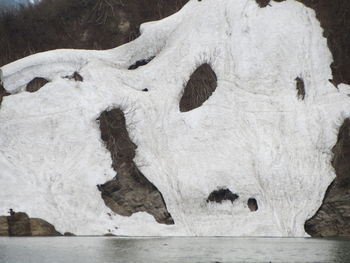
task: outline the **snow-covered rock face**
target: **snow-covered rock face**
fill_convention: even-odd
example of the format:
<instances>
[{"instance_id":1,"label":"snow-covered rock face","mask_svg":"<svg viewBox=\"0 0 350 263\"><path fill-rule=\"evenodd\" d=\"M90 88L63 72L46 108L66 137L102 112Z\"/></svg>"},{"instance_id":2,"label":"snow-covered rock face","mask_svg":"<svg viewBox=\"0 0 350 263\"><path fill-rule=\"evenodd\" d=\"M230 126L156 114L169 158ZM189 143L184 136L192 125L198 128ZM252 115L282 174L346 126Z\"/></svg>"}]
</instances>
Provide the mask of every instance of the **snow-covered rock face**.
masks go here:
<instances>
[{"instance_id":1,"label":"snow-covered rock face","mask_svg":"<svg viewBox=\"0 0 350 263\"><path fill-rule=\"evenodd\" d=\"M332 58L321 29L313 11L292 0L279 3L271 2L271 7L260 9L253 0L192 0L178 13L163 20L142 25L142 36L128 44L108 51L58 50L34 55L3 67L5 89L15 94L4 98L0 110L0 208L3 214L10 207L44 219L54 224L58 231L79 234L101 234L107 231L122 235L197 235L304 236L304 222L313 215L321 204L325 191L335 176L331 163L331 149L337 140L337 130L345 117L350 115L350 99L339 91L330 83ZM111 211L104 205L96 186L109 180L114 176L110 155L104 147L96 119L106 108L120 108L124 111L130 136L133 142L138 145L135 162L141 171L161 192L175 225L169 226L158 224L150 214L138 213L130 217L106 214ZM209 63L217 76L217 89L202 106L188 112L180 112L179 104L185 84L196 68L205 63ZM219 188L228 188L240 197L233 202L206 203L209 193ZM35 93L24 92L26 84L36 77L46 78L51 81ZM299 100L295 81L296 77L303 79L305 90L305 100ZM127 70L135 61L157 56L146 65L135 70ZM76 71L85 79L82 83L62 78ZM252 213L247 204L249 198L255 198L259 209Z\"/></svg>"}]
</instances>

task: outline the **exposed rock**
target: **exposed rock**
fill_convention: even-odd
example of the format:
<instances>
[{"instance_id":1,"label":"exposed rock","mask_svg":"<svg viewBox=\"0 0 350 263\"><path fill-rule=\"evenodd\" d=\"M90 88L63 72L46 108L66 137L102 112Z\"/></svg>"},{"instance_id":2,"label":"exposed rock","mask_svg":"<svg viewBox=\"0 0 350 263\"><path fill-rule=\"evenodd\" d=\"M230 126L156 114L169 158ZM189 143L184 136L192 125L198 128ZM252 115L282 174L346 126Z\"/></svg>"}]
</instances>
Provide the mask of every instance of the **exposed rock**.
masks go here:
<instances>
[{"instance_id":1,"label":"exposed rock","mask_svg":"<svg viewBox=\"0 0 350 263\"><path fill-rule=\"evenodd\" d=\"M249 198L247 204L250 210L251 211L253 212L258 210L258 206L257 202L255 198Z\"/></svg>"},{"instance_id":2,"label":"exposed rock","mask_svg":"<svg viewBox=\"0 0 350 263\"><path fill-rule=\"evenodd\" d=\"M42 219L36 218L31 218L30 220L31 236L61 236L61 234L57 231L56 230L54 226Z\"/></svg>"},{"instance_id":3,"label":"exposed rock","mask_svg":"<svg viewBox=\"0 0 350 263\"><path fill-rule=\"evenodd\" d=\"M81 82L83 81L83 77L77 72L75 71L72 75L63 77L65 78L69 78L68 79Z\"/></svg>"},{"instance_id":4,"label":"exposed rock","mask_svg":"<svg viewBox=\"0 0 350 263\"><path fill-rule=\"evenodd\" d=\"M267 4L268 6L271 0L256 0L256 1L260 8L261 7L262 8L267 6Z\"/></svg>"},{"instance_id":5,"label":"exposed rock","mask_svg":"<svg viewBox=\"0 0 350 263\"><path fill-rule=\"evenodd\" d=\"M209 64L203 64L195 70L190 77L190 78L184 89L184 92L180 101L179 106L181 112L187 112L196 108L200 107L212 94L216 90L217 84L217 77L215 73Z\"/></svg>"},{"instance_id":6,"label":"exposed rock","mask_svg":"<svg viewBox=\"0 0 350 263\"><path fill-rule=\"evenodd\" d=\"M22 212L17 212L12 215L8 216L0 216L0 236L60 236L61 234L56 231L55 227L44 220L37 218L29 218L27 214Z\"/></svg>"},{"instance_id":7,"label":"exposed rock","mask_svg":"<svg viewBox=\"0 0 350 263\"><path fill-rule=\"evenodd\" d=\"M2 84L0 84L0 107L2 102L3 97L11 95L11 94L6 91Z\"/></svg>"},{"instance_id":8,"label":"exposed rock","mask_svg":"<svg viewBox=\"0 0 350 263\"><path fill-rule=\"evenodd\" d=\"M31 236L30 220L27 214L20 212L18 212L11 216L9 216L7 217L9 228L9 236Z\"/></svg>"},{"instance_id":9,"label":"exposed rock","mask_svg":"<svg viewBox=\"0 0 350 263\"><path fill-rule=\"evenodd\" d=\"M5 216L0 216L0 236L9 236L9 232L8 225L7 217Z\"/></svg>"},{"instance_id":10,"label":"exposed rock","mask_svg":"<svg viewBox=\"0 0 350 263\"><path fill-rule=\"evenodd\" d=\"M232 202L232 203L239 197L238 195L233 193L228 189L218 189L220 190L216 190L211 193L210 194L207 199L207 202L213 202L222 203L222 201L228 200Z\"/></svg>"},{"instance_id":11,"label":"exposed rock","mask_svg":"<svg viewBox=\"0 0 350 263\"><path fill-rule=\"evenodd\" d=\"M146 65L156 57L154 56L151 57L147 59L144 59L136 61L135 63L128 67L130 68L127 69L131 70L134 70L142 66Z\"/></svg>"},{"instance_id":12,"label":"exposed rock","mask_svg":"<svg viewBox=\"0 0 350 263\"><path fill-rule=\"evenodd\" d=\"M297 95L298 99L303 100L304 100L305 96L305 87L303 79L299 77L298 77L295 79L296 83Z\"/></svg>"},{"instance_id":13,"label":"exposed rock","mask_svg":"<svg viewBox=\"0 0 350 263\"><path fill-rule=\"evenodd\" d=\"M26 87L26 91L30 92L32 93L37 91L49 82L47 79L39 77L36 77L28 83Z\"/></svg>"},{"instance_id":14,"label":"exposed rock","mask_svg":"<svg viewBox=\"0 0 350 263\"><path fill-rule=\"evenodd\" d=\"M120 109L105 110L98 119L100 124L101 137L111 154L113 168L117 173L116 177L102 185L97 186L106 205L113 211L118 214L125 216L130 216L134 213L139 212L146 212L154 216L157 222L167 224L175 224L167 209L162 195L159 191L138 169L133 161L137 146L130 140L126 126L124 114Z\"/></svg>"},{"instance_id":15,"label":"exposed rock","mask_svg":"<svg viewBox=\"0 0 350 263\"><path fill-rule=\"evenodd\" d=\"M350 37L349 31L350 25L350 0L298 0L298 1L315 10L317 19L320 21L321 26L324 30L323 34L327 39L329 49L332 53L334 62L330 66L332 70L333 76L332 82L336 85L340 83L350 84L350 47L349 49Z\"/></svg>"},{"instance_id":16,"label":"exposed rock","mask_svg":"<svg viewBox=\"0 0 350 263\"><path fill-rule=\"evenodd\" d=\"M333 149L334 156L332 164L335 169L337 176L333 183L329 187L325 195L322 205L314 216L305 223L305 231L309 234L314 237L348 236L350 236L350 119L346 119L340 128L337 142Z\"/></svg>"}]
</instances>

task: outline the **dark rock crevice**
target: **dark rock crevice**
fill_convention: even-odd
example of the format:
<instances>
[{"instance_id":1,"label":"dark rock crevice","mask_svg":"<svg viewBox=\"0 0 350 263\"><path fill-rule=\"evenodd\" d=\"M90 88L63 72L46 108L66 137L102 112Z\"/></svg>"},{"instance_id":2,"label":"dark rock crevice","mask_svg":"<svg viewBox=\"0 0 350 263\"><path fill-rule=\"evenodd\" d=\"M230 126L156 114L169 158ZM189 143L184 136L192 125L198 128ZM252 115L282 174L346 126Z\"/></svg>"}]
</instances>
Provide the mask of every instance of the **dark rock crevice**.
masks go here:
<instances>
[{"instance_id":1,"label":"dark rock crevice","mask_svg":"<svg viewBox=\"0 0 350 263\"><path fill-rule=\"evenodd\" d=\"M232 203L237 199L240 197L236 194L232 193L229 189L225 188L220 188L222 189L215 190L209 194L209 195L206 201L207 203L210 202L222 203L224 201L231 201Z\"/></svg>"},{"instance_id":2,"label":"dark rock crevice","mask_svg":"<svg viewBox=\"0 0 350 263\"><path fill-rule=\"evenodd\" d=\"M146 212L154 216L157 222L165 224L175 224L170 214L167 210L162 194L159 191L140 171L133 161L135 155L135 151L137 147L130 139L126 128L126 124L124 114L120 109L105 110L98 119L101 132L101 137L104 142L106 147L111 154L113 169L118 173L113 179L101 185L97 186L106 205L113 211L118 214L125 216L130 216L134 213L139 212Z\"/></svg>"},{"instance_id":3,"label":"dark rock crevice","mask_svg":"<svg viewBox=\"0 0 350 263\"><path fill-rule=\"evenodd\" d=\"M55 227L46 221L42 219L38 218L30 218L26 213L20 212L11 214L10 216L0 216L0 236L62 236L58 231L56 231Z\"/></svg>"},{"instance_id":4,"label":"dark rock crevice","mask_svg":"<svg viewBox=\"0 0 350 263\"><path fill-rule=\"evenodd\" d=\"M328 188L321 206L314 216L305 222L305 231L312 236L315 237L350 236L350 119L346 119L339 130L338 139L336 144L332 150L334 154L332 164L335 170L337 177Z\"/></svg>"},{"instance_id":5,"label":"dark rock crevice","mask_svg":"<svg viewBox=\"0 0 350 263\"><path fill-rule=\"evenodd\" d=\"M187 112L196 108L200 107L205 101L209 99L209 98L216 89L217 85L217 77L215 73L209 64L205 63L198 67L192 74L184 89L184 91L179 103L179 107L181 112Z\"/></svg>"}]
</instances>

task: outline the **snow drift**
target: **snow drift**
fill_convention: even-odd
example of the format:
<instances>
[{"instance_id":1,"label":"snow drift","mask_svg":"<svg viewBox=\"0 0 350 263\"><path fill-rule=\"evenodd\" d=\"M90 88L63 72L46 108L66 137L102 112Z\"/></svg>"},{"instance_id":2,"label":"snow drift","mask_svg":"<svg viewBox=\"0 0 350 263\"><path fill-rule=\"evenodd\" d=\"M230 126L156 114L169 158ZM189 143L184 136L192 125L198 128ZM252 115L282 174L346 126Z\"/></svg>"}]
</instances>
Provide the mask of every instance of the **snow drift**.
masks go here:
<instances>
[{"instance_id":1,"label":"snow drift","mask_svg":"<svg viewBox=\"0 0 350 263\"><path fill-rule=\"evenodd\" d=\"M58 231L79 234L101 234L109 232L119 235L196 235L305 236L304 222L313 215L321 204L325 191L335 176L331 163L331 150L337 139L337 131L344 119L350 115L350 100L346 93L339 92L328 80L332 77L330 67L332 58L314 11L293 0L277 3L271 1L271 7L259 8L254 0L192 0L178 13L160 21L142 24L140 38L120 47L104 51L72 50L58 50L37 54L20 60L3 67L4 88L13 95L4 97L0 110L0 211L3 215L10 207L53 223ZM143 174L161 192L175 225L159 225L152 216L143 212L126 217L113 213L105 205L96 186L113 178L115 174L111 166L111 156L101 139L97 119L103 110L117 108L124 112L130 138L138 146L134 161ZM203 64L209 64L217 76L217 88L201 106L187 112L180 112L179 105L185 86L193 72ZM220 203L206 202L209 194L218 189L229 189L239 197L233 201L225 200ZM34 93L25 92L26 85L37 76L50 81ZM134 70L127 70L133 63L154 57L149 63ZM304 97L300 99L296 85L296 78L303 79ZM64 78L77 71L83 78L82 82ZM246 202L256 199L258 210L253 213Z\"/></svg>"}]
</instances>

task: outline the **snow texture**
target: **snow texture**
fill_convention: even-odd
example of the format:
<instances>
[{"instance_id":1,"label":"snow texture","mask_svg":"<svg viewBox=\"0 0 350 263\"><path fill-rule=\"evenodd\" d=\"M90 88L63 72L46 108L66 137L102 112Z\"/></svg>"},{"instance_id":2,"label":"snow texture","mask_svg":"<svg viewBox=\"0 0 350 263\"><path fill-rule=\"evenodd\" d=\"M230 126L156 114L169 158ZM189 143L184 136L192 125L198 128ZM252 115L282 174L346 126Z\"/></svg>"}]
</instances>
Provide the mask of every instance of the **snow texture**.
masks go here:
<instances>
[{"instance_id":1,"label":"snow texture","mask_svg":"<svg viewBox=\"0 0 350 263\"><path fill-rule=\"evenodd\" d=\"M2 67L5 89L15 94L4 98L0 111L0 213L5 214L8 208L26 212L32 217L42 218L55 225L58 231L79 234L102 234L109 231L118 235L141 235L306 236L303 223L314 214L320 206L327 187L336 176L330 162L332 157L331 148L336 142L338 129L344 119L350 115L350 99L346 92L350 88L343 84L339 92L328 80L332 78L330 67L332 57L314 11L293 0L277 3L271 1L271 7L259 8L254 0L192 0L179 12L160 21L142 24L140 38L120 47L104 51L72 50L57 50L33 55ZM137 213L130 217L124 217L114 214L105 206L96 186L111 179L115 174L111 167L111 157L100 138L100 133L96 119L104 109L119 107L125 112L130 137L138 146L135 162L143 173L160 191L175 222L173 226L157 224L153 217L145 213ZM184 114L179 111L179 102L185 85L194 69L204 63L209 63L218 76L218 87L211 97L200 107ZM240 196L235 202L226 201L221 204L206 203L207 196L218 187L227 188ZM25 85L35 77L42 77L52 81L35 93L24 92ZM298 100L295 79L298 75L304 80L306 93L305 101ZM135 61L156 56L149 64L132 71L126 69ZM83 83L61 78L78 71L84 78ZM257 199L259 210L252 213L247 206L247 200L252 197ZM150 92L141 92L146 87Z\"/></svg>"}]
</instances>

